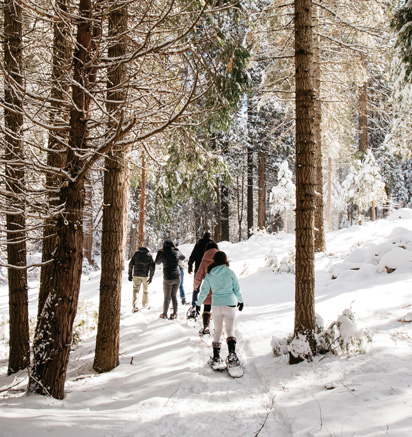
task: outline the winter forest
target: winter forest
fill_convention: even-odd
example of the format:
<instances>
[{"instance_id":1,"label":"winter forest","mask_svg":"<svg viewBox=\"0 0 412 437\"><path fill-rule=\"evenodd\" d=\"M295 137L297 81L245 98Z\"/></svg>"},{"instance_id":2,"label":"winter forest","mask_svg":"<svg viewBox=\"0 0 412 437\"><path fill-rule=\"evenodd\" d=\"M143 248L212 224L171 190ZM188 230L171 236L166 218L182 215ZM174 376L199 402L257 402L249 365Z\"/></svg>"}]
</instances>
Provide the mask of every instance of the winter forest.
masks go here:
<instances>
[{"instance_id":1,"label":"winter forest","mask_svg":"<svg viewBox=\"0 0 412 437\"><path fill-rule=\"evenodd\" d=\"M7 295L1 317L2 364L1 372L10 377L24 371L27 376L25 392L28 396L63 400L73 344L79 340L75 326L84 278L99 275L94 284L99 301L91 366L96 374L109 374L120 365L122 296L132 294L123 280L128 262L139 246L146 246L155 254L170 237L188 258L191 248L207 230L217 244L241 244L261 238L280 238L290 242L285 272L294 276L294 319L288 342L287 363L305 367L320 351L315 308L315 257L328 252L327 235L384 221L395 211L412 208L412 116L412 2L399 0L250 0L239 2L231 0L4 0L1 12L1 182L0 285ZM185 277L186 293L191 295L192 278ZM35 312L30 311L35 287ZM336 338L323 351L334 349Z\"/></svg>"}]
</instances>

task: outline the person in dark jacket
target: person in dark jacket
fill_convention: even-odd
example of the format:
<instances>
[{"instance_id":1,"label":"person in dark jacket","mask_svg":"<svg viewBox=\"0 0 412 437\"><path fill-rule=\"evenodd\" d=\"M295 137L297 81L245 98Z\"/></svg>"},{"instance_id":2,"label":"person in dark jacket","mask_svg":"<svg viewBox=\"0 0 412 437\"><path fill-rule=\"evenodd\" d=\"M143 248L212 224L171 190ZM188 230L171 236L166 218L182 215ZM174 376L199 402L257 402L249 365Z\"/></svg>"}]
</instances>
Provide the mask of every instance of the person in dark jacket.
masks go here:
<instances>
[{"instance_id":1,"label":"person in dark jacket","mask_svg":"<svg viewBox=\"0 0 412 437\"><path fill-rule=\"evenodd\" d=\"M139 247L129 262L128 275L128 280L133 282L133 311L138 311L137 302L141 284L143 287L143 293L142 304L143 308L147 308L149 303L148 284L150 284L154 275L155 269L155 264L152 256L146 247Z\"/></svg>"},{"instance_id":2,"label":"person in dark jacket","mask_svg":"<svg viewBox=\"0 0 412 437\"><path fill-rule=\"evenodd\" d=\"M163 248L158 251L155 261L156 264L163 264L163 288L164 296L163 311L160 317L164 319L168 318L167 314L170 300L172 300L173 312L170 316L170 319L175 319L177 316L178 305L177 300L177 291L178 291L181 279L180 275L179 260L184 260L185 256L176 248L172 240L168 239L164 241Z\"/></svg>"},{"instance_id":3,"label":"person in dark jacket","mask_svg":"<svg viewBox=\"0 0 412 437\"><path fill-rule=\"evenodd\" d=\"M188 265L188 273L191 274L193 270L193 263L194 265L194 272L196 276L198 270L204 254L206 246L209 242L212 242L211 238L211 234L209 232L205 232L203 236L195 245L189 258ZM197 299L200 285L198 288L194 290L192 297L192 308L195 308L196 304L195 303Z\"/></svg>"},{"instance_id":4,"label":"person in dark jacket","mask_svg":"<svg viewBox=\"0 0 412 437\"><path fill-rule=\"evenodd\" d=\"M203 236L195 245L189 258L188 265L188 272L190 275L193 271L193 263L194 265L194 273L196 273L199 268L201 262L204 254L205 250L207 244L212 241L211 239L211 235L209 232L205 232Z\"/></svg>"}]
</instances>

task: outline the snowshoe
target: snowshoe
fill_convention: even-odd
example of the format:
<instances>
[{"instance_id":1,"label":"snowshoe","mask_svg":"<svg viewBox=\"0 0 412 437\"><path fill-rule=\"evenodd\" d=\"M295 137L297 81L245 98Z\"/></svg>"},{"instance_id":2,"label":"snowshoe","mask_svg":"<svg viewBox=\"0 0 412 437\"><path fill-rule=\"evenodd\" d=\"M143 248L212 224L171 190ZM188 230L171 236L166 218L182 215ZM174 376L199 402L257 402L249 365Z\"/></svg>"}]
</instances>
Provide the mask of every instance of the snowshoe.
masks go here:
<instances>
[{"instance_id":1,"label":"snowshoe","mask_svg":"<svg viewBox=\"0 0 412 437\"><path fill-rule=\"evenodd\" d=\"M159 318L162 319L167 319L167 316L166 315L162 313L163 314L160 314Z\"/></svg>"},{"instance_id":2,"label":"snowshoe","mask_svg":"<svg viewBox=\"0 0 412 437\"><path fill-rule=\"evenodd\" d=\"M132 311L134 313L138 312L139 310L139 308L138 307L134 307Z\"/></svg>"},{"instance_id":3,"label":"snowshoe","mask_svg":"<svg viewBox=\"0 0 412 437\"><path fill-rule=\"evenodd\" d=\"M176 313L172 313L169 318L169 320L173 320L177 318L177 314Z\"/></svg>"},{"instance_id":4,"label":"snowshoe","mask_svg":"<svg viewBox=\"0 0 412 437\"><path fill-rule=\"evenodd\" d=\"M243 368L239 359L236 354L237 353L231 352L226 359L226 361L228 373L231 377L236 378L242 377L244 373Z\"/></svg>"},{"instance_id":5,"label":"snowshoe","mask_svg":"<svg viewBox=\"0 0 412 437\"><path fill-rule=\"evenodd\" d=\"M211 346L213 341L213 338L208 327L206 329L202 328L199 330L198 334L200 338L207 346Z\"/></svg>"},{"instance_id":6,"label":"snowshoe","mask_svg":"<svg viewBox=\"0 0 412 437\"><path fill-rule=\"evenodd\" d=\"M186 313L187 320L188 319L197 319L196 307L190 307Z\"/></svg>"},{"instance_id":7,"label":"snowshoe","mask_svg":"<svg viewBox=\"0 0 412 437\"><path fill-rule=\"evenodd\" d=\"M201 328L199 331L199 336L209 335L210 337L210 330L208 326L204 328Z\"/></svg>"},{"instance_id":8,"label":"snowshoe","mask_svg":"<svg viewBox=\"0 0 412 437\"><path fill-rule=\"evenodd\" d=\"M227 366L225 362L220 358L216 358L210 357L210 359L208 361L209 366L215 371L221 371L226 370Z\"/></svg>"}]
</instances>

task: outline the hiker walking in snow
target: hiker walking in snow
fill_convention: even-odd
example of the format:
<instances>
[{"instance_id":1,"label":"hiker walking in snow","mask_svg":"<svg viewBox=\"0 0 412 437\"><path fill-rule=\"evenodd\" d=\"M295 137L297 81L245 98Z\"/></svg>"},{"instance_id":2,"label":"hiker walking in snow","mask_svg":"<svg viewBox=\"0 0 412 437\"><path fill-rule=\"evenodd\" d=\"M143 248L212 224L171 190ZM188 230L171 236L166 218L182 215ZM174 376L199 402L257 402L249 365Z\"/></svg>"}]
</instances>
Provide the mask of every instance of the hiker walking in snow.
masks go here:
<instances>
[{"instance_id":1,"label":"hiker walking in snow","mask_svg":"<svg viewBox=\"0 0 412 437\"><path fill-rule=\"evenodd\" d=\"M211 235L209 232L205 232L203 236L195 245L189 258L188 265L188 272L190 275L193 271L193 263L194 265L194 273L196 274L199 268L207 244L212 241L211 239ZM194 289L192 297L192 307L195 307L197 298L198 297L199 289Z\"/></svg>"},{"instance_id":2,"label":"hiker walking in snow","mask_svg":"<svg viewBox=\"0 0 412 437\"><path fill-rule=\"evenodd\" d=\"M172 240L168 239L164 241L163 248L158 251L155 261L156 264L163 264L163 290L164 294L163 311L160 315L160 318L167 319L168 317L168 309L170 300L172 300L173 312L170 316L170 319L175 319L177 316L178 305L177 300L177 292L181 281L179 265L179 260L184 260L185 256L176 248Z\"/></svg>"},{"instance_id":3,"label":"hiker walking in snow","mask_svg":"<svg viewBox=\"0 0 412 437\"><path fill-rule=\"evenodd\" d=\"M198 289L201 284L207 273L207 269L211 263L212 264L215 253L219 251L217 243L211 240L206 246L204 254L198 270L195 276L193 285L194 293ZM202 315L203 326L199 332L199 336L200 335L210 334L210 329L209 327L211 316L212 298L211 289L203 303L204 305L204 309Z\"/></svg>"},{"instance_id":4,"label":"hiker walking in snow","mask_svg":"<svg viewBox=\"0 0 412 437\"><path fill-rule=\"evenodd\" d=\"M143 288L142 307L147 309L149 301L148 285L151 283L155 270L155 264L152 256L146 247L139 247L129 262L128 273L128 280L133 282L133 310L134 312L138 311L138 297L141 285Z\"/></svg>"},{"instance_id":5,"label":"hiker walking in snow","mask_svg":"<svg viewBox=\"0 0 412 437\"><path fill-rule=\"evenodd\" d=\"M214 319L213 352L213 357L210 358L209 363L214 370L217 370L232 366L240 366L240 362L236 354L236 339L234 335L234 324L236 312L236 305L241 312L243 308L243 300L237 278L233 271L229 267L229 263L226 254L221 251L217 251L213 257L213 261L207 269L207 273L198 299L196 303L196 311L200 314L200 306L205 300L211 288L212 292L212 310ZM228 350L229 353L225 364L220 356L221 342L220 343L223 326L223 322L225 322Z\"/></svg>"}]
</instances>

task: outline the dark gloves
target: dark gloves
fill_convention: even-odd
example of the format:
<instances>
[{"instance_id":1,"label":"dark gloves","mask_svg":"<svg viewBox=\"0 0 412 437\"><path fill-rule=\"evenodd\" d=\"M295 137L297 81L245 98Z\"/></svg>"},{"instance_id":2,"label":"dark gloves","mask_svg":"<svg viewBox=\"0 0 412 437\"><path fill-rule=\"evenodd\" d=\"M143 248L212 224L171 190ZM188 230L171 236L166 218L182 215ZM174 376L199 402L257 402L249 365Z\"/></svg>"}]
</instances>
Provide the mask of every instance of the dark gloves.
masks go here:
<instances>
[{"instance_id":1,"label":"dark gloves","mask_svg":"<svg viewBox=\"0 0 412 437\"><path fill-rule=\"evenodd\" d=\"M188 266L188 273L191 274L192 272L192 267L190 266Z\"/></svg>"},{"instance_id":2,"label":"dark gloves","mask_svg":"<svg viewBox=\"0 0 412 437\"><path fill-rule=\"evenodd\" d=\"M134 280L133 279L132 276L129 276L128 279L130 281Z\"/></svg>"},{"instance_id":3,"label":"dark gloves","mask_svg":"<svg viewBox=\"0 0 412 437\"><path fill-rule=\"evenodd\" d=\"M244 306L243 301L241 304L240 301L237 305L237 306L240 312L241 311L242 311Z\"/></svg>"},{"instance_id":4,"label":"dark gloves","mask_svg":"<svg viewBox=\"0 0 412 437\"><path fill-rule=\"evenodd\" d=\"M199 315L201 310L201 307L197 305L196 306L196 315Z\"/></svg>"},{"instance_id":5,"label":"dark gloves","mask_svg":"<svg viewBox=\"0 0 412 437\"><path fill-rule=\"evenodd\" d=\"M151 283L153 278L151 277L149 277L147 281L148 285L149 284Z\"/></svg>"}]
</instances>

